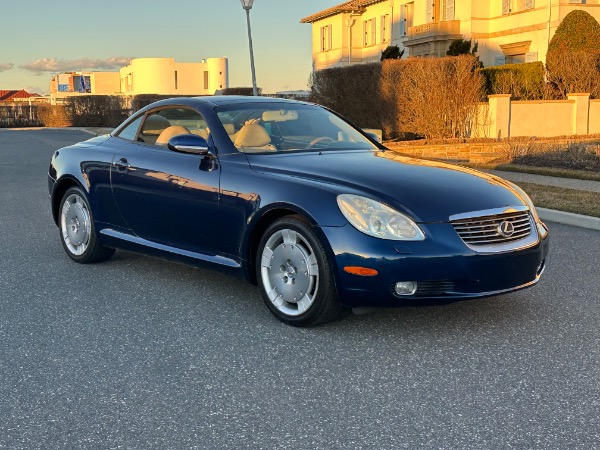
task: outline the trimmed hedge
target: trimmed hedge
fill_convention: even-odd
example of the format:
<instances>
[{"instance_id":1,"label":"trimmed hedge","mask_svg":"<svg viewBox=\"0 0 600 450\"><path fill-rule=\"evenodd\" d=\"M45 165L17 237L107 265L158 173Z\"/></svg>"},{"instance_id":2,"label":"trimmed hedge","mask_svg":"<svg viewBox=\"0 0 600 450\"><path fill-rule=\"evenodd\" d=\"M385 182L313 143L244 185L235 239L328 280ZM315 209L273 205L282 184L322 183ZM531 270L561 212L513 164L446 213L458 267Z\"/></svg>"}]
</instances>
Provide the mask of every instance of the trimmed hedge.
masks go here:
<instances>
[{"instance_id":1,"label":"trimmed hedge","mask_svg":"<svg viewBox=\"0 0 600 450\"><path fill-rule=\"evenodd\" d=\"M582 50L593 51L600 51L600 25L595 18L585 11L581 10L575 10L567 14L557 28L555 33L549 44L548 50L548 54L560 49L574 51Z\"/></svg>"},{"instance_id":2,"label":"trimmed hedge","mask_svg":"<svg viewBox=\"0 0 600 450\"><path fill-rule=\"evenodd\" d=\"M230 87L232 88L228 88L222 89L221 95L228 95L253 96L253 88L251 87ZM262 95L262 88L258 87L257 88L257 94L258 96Z\"/></svg>"},{"instance_id":3,"label":"trimmed hedge","mask_svg":"<svg viewBox=\"0 0 600 450\"><path fill-rule=\"evenodd\" d=\"M85 96L69 97L67 105L68 113L71 117L71 125L76 126L99 127L116 127L121 123L129 116L128 111L125 107L125 99L118 96L103 96Z\"/></svg>"},{"instance_id":4,"label":"trimmed hedge","mask_svg":"<svg viewBox=\"0 0 600 450\"><path fill-rule=\"evenodd\" d=\"M374 63L320 70L311 77L311 101L330 107L361 127L382 129L386 139L396 138L408 135L417 135L429 138L457 138L469 136L471 120L475 112L477 102L482 101L482 77L476 70L478 66L478 59L472 55L438 58L410 58L402 60L385 60L381 63Z\"/></svg>"},{"instance_id":5,"label":"trimmed hedge","mask_svg":"<svg viewBox=\"0 0 600 450\"><path fill-rule=\"evenodd\" d=\"M309 84L311 88L310 101L324 105L343 115L348 119L358 125L365 128L381 128L382 117L381 113L382 101L379 90L382 63L371 63L339 68L331 68L318 71L313 74ZM399 61L397 60L385 60L389 61Z\"/></svg>"},{"instance_id":6,"label":"trimmed hedge","mask_svg":"<svg viewBox=\"0 0 600 450\"><path fill-rule=\"evenodd\" d=\"M590 93L592 98L600 98L600 25L589 13L579 10L574 10L565 17L557 29L549 45L546 61L546 66L548 73L549 96L556 98L564 98L570 93Z\"/></svg>"},{"instance_id":7,"label":"trimmed hedge","mask_svg":"<svg viewBox=\"0 0 600 450\"><path fill-rule=\"evenodd\" d=\"M505 65L480 69L480 73L484 76L484 87L486 95L499 94L511 94L513 100L535 100L544 98L544 76L545 74L543 62L531 62L533 63L513 64Z\"/></svg>"}]
</instances>

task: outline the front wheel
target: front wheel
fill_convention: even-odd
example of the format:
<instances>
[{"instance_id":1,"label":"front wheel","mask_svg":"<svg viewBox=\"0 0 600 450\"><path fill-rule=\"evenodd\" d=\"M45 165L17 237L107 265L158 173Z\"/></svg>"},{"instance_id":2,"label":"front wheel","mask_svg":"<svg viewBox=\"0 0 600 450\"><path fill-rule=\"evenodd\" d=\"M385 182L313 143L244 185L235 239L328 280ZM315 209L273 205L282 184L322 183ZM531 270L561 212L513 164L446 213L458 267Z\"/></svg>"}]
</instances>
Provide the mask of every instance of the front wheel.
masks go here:
<instances>
[{"instance_id":1,"label":"front wheel","mask_svg":"<svg viewBox=\"0 0 600 450\"><path fill-rule=\"evenodd\" d=\"M79 187L71 187L65 193L61 201L59 212L59 224L61 240L63 247L70 258L79 263L90 263L103 261L111 257L116 250L101 246L97 238L95 227L91 210L85 194Z\"/></svg>"},{"instance_id":2,"label":"front wheel","mask_svg":"<svg viewBox=\"0 0 600 450\"><path fill-rule=\"evenodd\" d=\"M308 223L300 216L293 215L281 218L268 227L259 244L256 263L257 277L263 298L267 306L278 319L285 323L296 326L309 326L334 320L342 313L343 309L338 301L331 266L321 242Z\"/></svg>"}]
</instances>

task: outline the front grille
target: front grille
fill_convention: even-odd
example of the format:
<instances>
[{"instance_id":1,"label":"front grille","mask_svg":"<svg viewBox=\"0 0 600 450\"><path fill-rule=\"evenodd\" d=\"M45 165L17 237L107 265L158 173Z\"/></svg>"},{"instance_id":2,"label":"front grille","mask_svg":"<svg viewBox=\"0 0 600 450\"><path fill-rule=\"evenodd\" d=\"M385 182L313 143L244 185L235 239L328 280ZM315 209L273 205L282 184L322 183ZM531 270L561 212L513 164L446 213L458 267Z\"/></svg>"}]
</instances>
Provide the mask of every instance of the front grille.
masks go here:
<instances>
[{"instance_id":1,"label":"front grille","mask_svg":"<svg viewBox=\"0 0 600 450\"><path fill-rule=\"evenodd\" d=\"M528 211L514 211L501 214L454 220L451 223L463 241L469 246L475 247L480 246L498 245L520 240L529 236L532 231L532 221Z\"/></svg>"}]
</instances>

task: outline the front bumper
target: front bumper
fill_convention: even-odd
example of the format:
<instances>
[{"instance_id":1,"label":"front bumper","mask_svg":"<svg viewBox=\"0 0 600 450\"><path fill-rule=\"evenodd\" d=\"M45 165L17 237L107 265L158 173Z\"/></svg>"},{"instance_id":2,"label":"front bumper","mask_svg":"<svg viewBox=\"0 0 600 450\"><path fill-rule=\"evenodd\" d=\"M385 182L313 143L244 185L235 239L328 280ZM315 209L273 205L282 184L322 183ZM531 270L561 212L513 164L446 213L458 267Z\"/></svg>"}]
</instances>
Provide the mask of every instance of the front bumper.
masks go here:
<instances>
[{"instance_id":1,"label":"front bumper","mask_svg":"<svg viewBox=\"0 0 600 450\"><path fill-rule=\"evenodd\" d=\"M484 254L475 252L466 246L449 223L422 224L427 237L424 241L412 242L381 240L363 234L351 226L322 228L332 250L337 289L340 301L344 306L353 307L382 306L404 306L451 302L457 300L495 295L529 287L538 282L545 265L545 259L549 250L548 234L543 238L538 237L537 243L530 247L502 253ZM417 281L417 290L412 296L399 296L394 292L395 283L404 281ZM375 276L361 276L348 273L343 269L349 265L374 269L379 273Z\"/></svg>"}]
</instances>

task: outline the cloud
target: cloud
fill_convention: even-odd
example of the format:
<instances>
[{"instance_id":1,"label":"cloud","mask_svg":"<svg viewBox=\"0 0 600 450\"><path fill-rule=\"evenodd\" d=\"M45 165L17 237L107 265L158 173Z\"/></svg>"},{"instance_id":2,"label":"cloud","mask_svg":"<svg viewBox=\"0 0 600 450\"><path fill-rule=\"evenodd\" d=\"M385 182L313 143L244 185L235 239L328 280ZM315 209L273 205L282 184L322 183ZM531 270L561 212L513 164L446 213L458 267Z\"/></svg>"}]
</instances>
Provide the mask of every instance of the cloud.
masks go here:
<instances>
[{"instance_id":1,"label":"cloud","mask_svg":"<svg viewBox=\"0 0 600 450\"><path fill-rule=\"evenodd\" d=\"M2 72L10 70L14 65L13 63L0 63L0 72Z\"/></svg>"},{"instance_id":2,"label":"cloud","mask_svg":"<svg viewBox=\"0 0 600 450\"><path fill-rule=\"evenodd\" d=\"M116 70L128 64L132 58L130 57L111 57L113 58L100 59L86 58L70 60L57 59L53 58L47 58L39 59L23 65L19 66L20 68L39 74L46 72L50 72L54 73L63 72L89 70L91 71L96 70L100 71L104 70L108 71L112 70Z\"/></svg>"},{"instance_id":3,"label":"cloud","mask_svg":"<svg viewBox=\"0 0 600 450\"><path fill-rule=\"evenodd\" d=\"M30 93L35 93L41 95L45 95L49 93L49 91L48 87L44 88L43 88L39 86L26 86L24 90Z\"/></svg>"}]
</instances>

